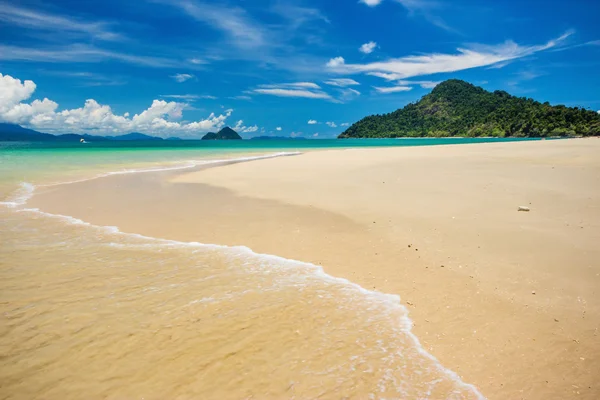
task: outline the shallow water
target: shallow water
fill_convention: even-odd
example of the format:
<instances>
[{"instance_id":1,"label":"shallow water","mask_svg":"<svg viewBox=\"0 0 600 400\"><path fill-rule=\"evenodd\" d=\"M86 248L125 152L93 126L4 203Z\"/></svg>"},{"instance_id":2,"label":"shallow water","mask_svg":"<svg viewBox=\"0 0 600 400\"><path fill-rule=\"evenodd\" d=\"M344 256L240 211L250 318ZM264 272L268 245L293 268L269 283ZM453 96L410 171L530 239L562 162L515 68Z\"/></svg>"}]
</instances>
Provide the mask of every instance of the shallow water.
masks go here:
<instances>
[{"instance_id":1,"label":"shallow water","mask_svg":"<svg viewBox=\"0 0 600 400\"><path fill-rule=\"evenodd\" d=\"M464 399L482 397L475 388L462 381L421 348L416 337L410 333L411 322L397 296L368 291L345 280L333 278L314 265L267 255L254 254L251 249L169 241L118 232L117 228L93 226L70 217L52 215L27 208L26 201L35 186L24 184L0 210L0 303L2 318L0 341L0 398L47 399L89 398L199 398L208 399L283 398ZM39 175L25 168L21 172L39 184L99 173L131 171L131 164L145 171L165 165L187 167L180 155L163 153L126 163L99 157L93 161L81 159L77 173L60 173L60 161ZM5 186L14 189L14 176L4 178ZM213 159L224 154L212 153L196 159Z\"/></svg>"}]
</instances>

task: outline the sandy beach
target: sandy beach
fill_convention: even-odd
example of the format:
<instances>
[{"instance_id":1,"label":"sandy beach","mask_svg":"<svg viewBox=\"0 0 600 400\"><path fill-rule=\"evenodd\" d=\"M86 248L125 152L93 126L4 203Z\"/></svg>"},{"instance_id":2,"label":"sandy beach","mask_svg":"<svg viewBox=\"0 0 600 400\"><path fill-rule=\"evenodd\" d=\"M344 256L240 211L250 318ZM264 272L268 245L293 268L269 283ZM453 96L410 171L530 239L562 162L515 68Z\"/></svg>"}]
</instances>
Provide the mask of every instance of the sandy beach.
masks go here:
<instances>
[{"instance_id":1,"label":"sandy beach","mask_svg":"<svg viewBox=\"0 0 600 400\"><path fill-rule=\"evenodd\" d=\"M70 215L94 224L118 226L122 231L175 240L247 246L256 251L321 265L332 276L346 278L368 289L400 295L414 323L414 332L427 350L490 399L596 399L600 397L600 247L600 139L573 140L316 151L296 156L267 159L199 170L118 176L40 189L28 205L52 213ZM517 211L519 206L529 207L529 212Z\"/></svg>"}]
</instances>

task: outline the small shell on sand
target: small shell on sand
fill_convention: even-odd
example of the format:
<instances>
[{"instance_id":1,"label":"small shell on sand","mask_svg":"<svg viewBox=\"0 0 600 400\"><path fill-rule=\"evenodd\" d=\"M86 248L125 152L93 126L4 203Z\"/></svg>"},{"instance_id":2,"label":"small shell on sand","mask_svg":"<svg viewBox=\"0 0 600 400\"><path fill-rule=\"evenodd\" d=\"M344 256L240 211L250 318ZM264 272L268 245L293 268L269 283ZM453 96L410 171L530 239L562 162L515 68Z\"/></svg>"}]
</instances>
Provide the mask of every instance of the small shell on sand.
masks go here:
<instances>
[{"instance_id":1,"label":"small shell on sand","mask_svg":"<svg viewBox=\"0 0 600 400\"><path fill-rule=\"evenodd\" d=\"M526 206L519 206L518 208L518 212L519 211L529 212L530 210L530 208Z\"/></svg>"}]
</instances>

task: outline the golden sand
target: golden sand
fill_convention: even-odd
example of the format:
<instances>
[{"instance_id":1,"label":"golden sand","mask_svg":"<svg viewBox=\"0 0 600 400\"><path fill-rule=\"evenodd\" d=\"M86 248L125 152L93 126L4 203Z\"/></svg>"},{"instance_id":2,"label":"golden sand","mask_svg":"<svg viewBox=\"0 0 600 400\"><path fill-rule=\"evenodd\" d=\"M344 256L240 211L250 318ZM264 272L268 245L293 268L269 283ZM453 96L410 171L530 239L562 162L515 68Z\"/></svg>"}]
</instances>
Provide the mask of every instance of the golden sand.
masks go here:
<instances>
[{"instance_id":1,"label":"golden sand","mask_svg":"<svg viewBox=\"0 0 600 400\"><path fill-rule=\"evenodd\" d=\"M491 399L600 398L600 338L598 330L600 319L600 162L600 139L572 140L403 148L336 150L230 165L188 173L170 173L117 176L41 190L29 204L48 212L73 216L98 225L117 225L122 231L175 240L249 246L253 250L322 265L329 274L351 280L366 288L400 295L415 324L414 332L428 351ZM519 205L530 208L529 212L517 212Z\"/></svg>"}]
</instances>

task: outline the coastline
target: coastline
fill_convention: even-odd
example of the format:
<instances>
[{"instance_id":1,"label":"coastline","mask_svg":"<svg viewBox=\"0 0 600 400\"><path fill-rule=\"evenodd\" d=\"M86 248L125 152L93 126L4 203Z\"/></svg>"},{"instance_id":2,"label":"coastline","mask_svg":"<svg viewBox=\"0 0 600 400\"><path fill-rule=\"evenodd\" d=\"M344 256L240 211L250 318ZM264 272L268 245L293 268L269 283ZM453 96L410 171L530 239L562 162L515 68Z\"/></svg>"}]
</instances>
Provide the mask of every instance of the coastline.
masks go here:
<instances>
[{"instance_id":1,"label":"coastline","mask_svg":"<svg viewBox=\"0 0 600 400\"><path fill-rule=\"evenodd\" d=\"M519 239L506 242L492 234L495 230L460 232L471 225L482 230L482 223L468 218L498 204L485 204L480 209L466 201L466 210L459 199L452 200L455 207L438 207L449 194L439 188L451 175L470 182L464 193L482 195L476 200L485 202L498 195L504 203L515 199L515 193L502 193L470 176L462 160L477 157L477 146L495 154L487 172L496 172L512 161L525 168L533 158L534 177L538 177L540 165L561 170L560 183L572 173L571 168L592 168L591 177L598 168L592 157L599 144L592 139L584 139L588 151L581 153L581 141L560 141L540 152L540 142L528 143L446 146L421 148L369 149L315 152L296 157L239 164L173 176L154 183L137 176L127 177L137 181L136 193L112 178L89 183L65 186L33 199L34 206L71 215L96 224L120 226L121 230L180 240L194 240L232 245L245 244L254 250L322 265L328 273L385 293L398 293L409 308L418 338L445 366L459 373L466 382L473 383L491 398L545 398L558 392L563 397L595 398L598 389L593 385L598 363L598 349L593 343L599 308L592 295L598 284L585 268L575 271L584 275L590 286L586 287L581 280L569 281L559 263L571 258L580 263L598 261L597 254L585 240L581 245L588 258L570 252L551 266L551 276L545 276L540 264L551 262L556 252L544 257L531 249L544 243L544 232L572 235L578 232L547 225L551 210L541 191L557 188L539 187L527 194L534 197L533 212L527 215L516 211L517 204L510 203L510 211L501 211L498 220L486 220L500 225L502 235L523 231L520 219L543 212L526 230L535 240L519 247ZM157 184L166 190L159 197L161 207L144 203L132 216L123 213L149 193L157 194ZM572 218L586 216L592 220L582 228L593 240L599 232L593 222L598 208L585 208ZM526 171L502 171L493 178L520 179L525 186L532 183ZM442 180L427 182L432 172L441 165L450 166ZM409 190L415 196L399 207L389 199ZM585 308L573 306L572 301L583 287L586 301ZM581 192L563 188L571 196L561 200L580 202ZM548 285L560 291L559 302L541 288ZM111 184L120 189L120 201L111 200ZM65 195L77 195L81 204L64 203ZM177 213L164 213L164 205L178 206ZM459 223L458 229L448 222L450 210ZM408 166L414 169L399 176L395 168ZM485 243L485 252L463 243ZM164 222L175 217L177 227L165 228ZM519 273L521 282L514 282L509 275ZM194 206L200 196L204 202L202 209ZM423 161L435 164L423 172ZM543 355L544 349L553 349L550 358ZM587 312L587 321L582 321L580 311ZM384 203L364 208L378 199ZM577 188L590 182L572 182ZM507 251L517 255L500 256ZM203 229L193 226L201 221ZM534 271L524 271L534 265Z\"/></svg>"}]
</instances>

